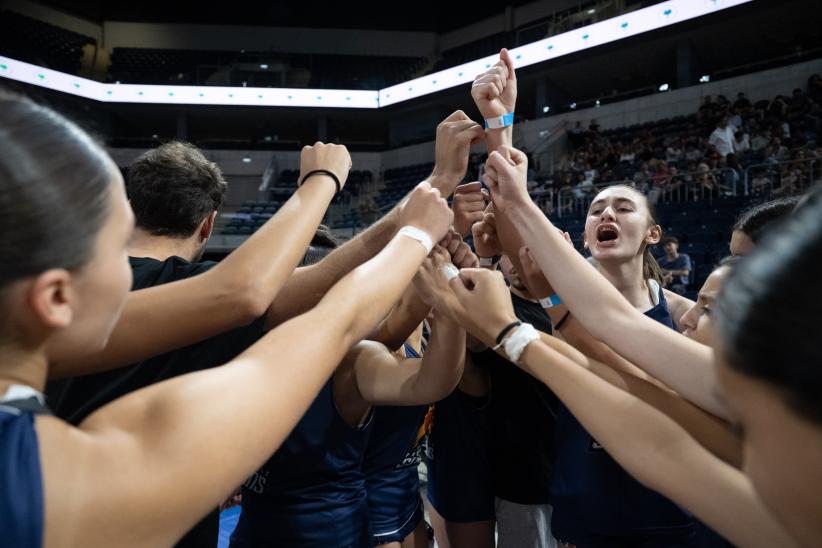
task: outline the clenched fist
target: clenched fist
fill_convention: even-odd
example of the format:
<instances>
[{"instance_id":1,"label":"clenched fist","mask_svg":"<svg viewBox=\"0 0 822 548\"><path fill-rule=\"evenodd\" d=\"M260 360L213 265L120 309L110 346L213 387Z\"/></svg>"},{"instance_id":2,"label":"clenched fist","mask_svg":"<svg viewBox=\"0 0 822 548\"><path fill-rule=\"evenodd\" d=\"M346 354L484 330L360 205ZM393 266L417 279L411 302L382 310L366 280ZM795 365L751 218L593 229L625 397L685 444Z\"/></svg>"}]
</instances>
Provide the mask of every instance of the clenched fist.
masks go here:
<instances>
[{"instance_id":1,"label":"clenched fist","mask_svg":"<svg viewBox=\"0 0 822 548\"><path fill-rule=\"evenodd\" d=\"M454 227L457 233L464 237L470 232L473 224L482 220L487 196L483 191L479 182L473 182L457 186L454 195L452 207L454 211Z\"/></svg>"},{"instance_id":2,"label":"clenched fist","mask_svg":"<svg viewBox=\"0 0 822 548\"><path fill-rule=\"evenodd\" d=\"M325 170L334 173L340 182L340 190L344 185L352 165L351 157L345 145L325 144L318 141L312 146L304 146L301 151L300 162L300 173L299 180L301 184L305 175L317 170Z\"/></svg>"},{"instance_id":3,"label":"clenched fist","mask_svg":"<svg viewBox=\"0 0 822 548\"><path fill-rule=\"evenodd\" d=\"M514 112L515 108L517 92L517 83L512 59L507 49L502 49L500 53L500 59L486 71L476 77L472 86L471 94L474 101L484 118L491 118Z\"/></svg>"},{"instance_id":4,"label":"clenched fist","mask_svg":"<svg viewBox=\"0 0 822 548\"><path fill-rule=\"evenodd\" d=\"M448 230L453 220L453 214L447 203L438 190L434 188L427 182L423 181L411 192L407 200L401 206L399 212L400 226L412 226L427 232L433 243L441 240Z\"/></svg>"},{"instance_id":5,"label":"clenched fist","mask_svg":"<svg viewBox=\"0 0 822 548\"><path fill-rule=\"evenodd\" d=\"M436 133L435 156L435 165L432 175L432 180L445 197L449 196L457 185L465 176L467 170L470 148L471 144L482 141L485 136L482 126L472 120L462 111L456 111L438 125Z\"/></svg>"}]
</instances>

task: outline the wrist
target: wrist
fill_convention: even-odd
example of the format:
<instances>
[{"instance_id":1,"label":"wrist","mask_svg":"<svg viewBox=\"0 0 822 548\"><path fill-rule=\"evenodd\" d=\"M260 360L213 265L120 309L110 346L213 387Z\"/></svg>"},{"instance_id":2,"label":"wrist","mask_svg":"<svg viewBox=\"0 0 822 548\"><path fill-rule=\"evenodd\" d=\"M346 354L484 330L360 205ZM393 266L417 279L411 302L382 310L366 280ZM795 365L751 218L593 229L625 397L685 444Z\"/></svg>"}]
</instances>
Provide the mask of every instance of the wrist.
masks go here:
<instances>
[{"instance_id":1,"label":"wrist","mask_svg":"<svg viewBox=\"0 0 822 548\"><path fill-rule=\"evenodd\" d=\"M443 198L445 198L451 194L461 179L461 177L457 175L444 173L438 170L436 166L428 179L430 185L440 191Z\"/></svg>"},{"instance_id":2,"label":"wrist","mask_svg":"<svg viewBox=\"0 0 822 548\"><path fill-rule=\"evenodd\" d=\"M414 240L420 244L426 251L426 255L430 253L433 248L433 239L429 231L427 230L411 224L406 224L400 228L397 234L397 237L410 240Z\"/></svg>"},{"instance_id":3,"label":"wrist","mask_svg":"<svg viewBox=\"0 0 822 548\"><path fill-rule=\"evenodd\" d=\"M321 187L325 189L329 189L336 193L340 187L339 183L329 174L323 171L316 171L310 172L306 175L301 175L300 178L299 190L305 186L312 187ZM306 183L310 183L307 186Z\"/></svg>"}]
</instances>

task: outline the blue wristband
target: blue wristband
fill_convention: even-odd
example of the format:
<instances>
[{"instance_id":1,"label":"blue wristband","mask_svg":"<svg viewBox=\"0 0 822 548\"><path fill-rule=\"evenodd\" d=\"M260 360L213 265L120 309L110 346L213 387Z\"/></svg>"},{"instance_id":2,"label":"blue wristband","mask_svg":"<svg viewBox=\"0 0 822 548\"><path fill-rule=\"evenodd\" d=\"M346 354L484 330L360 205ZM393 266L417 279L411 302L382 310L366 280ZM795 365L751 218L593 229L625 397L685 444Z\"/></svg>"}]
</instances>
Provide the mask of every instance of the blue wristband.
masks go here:
<instances>
[{"instance_id":1,"label":"blue wristband","mask_svg":"<svg viewBox=\"0 0 822 548\"><path fill-rule=\"evenodd\" d=\"M556 293L550 296L539 300L540 304L543 308L552 308L561 304L562 304L560 298Z\"/></svg>"},{"instance_id":2,"label":"blue wristband","mask_svg":"<svg viewBox=\"0 0 822 548\"><path fill-rule=\"evenodd\" d=\"M512 126L514 122L514 113L512 112L503 115L487 119L485 119L485 125L484 123L486 129L498 129L510 126Z\"/></svg>"}]
</instances>

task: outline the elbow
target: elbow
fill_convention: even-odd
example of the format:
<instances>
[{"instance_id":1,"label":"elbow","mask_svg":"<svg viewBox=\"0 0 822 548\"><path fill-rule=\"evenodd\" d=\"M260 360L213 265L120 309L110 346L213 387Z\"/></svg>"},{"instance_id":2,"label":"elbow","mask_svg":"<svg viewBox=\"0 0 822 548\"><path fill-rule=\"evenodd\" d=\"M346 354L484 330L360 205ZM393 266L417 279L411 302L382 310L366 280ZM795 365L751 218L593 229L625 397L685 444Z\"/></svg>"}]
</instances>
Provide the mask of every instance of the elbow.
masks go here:
<instances>
[{"instance_id":1,"label":"elbow","mask_svg":"<svg viewBox=\"0 0 822 548\"><path fill-rule=\"evenodd\" d=\"M265 314L271 305L272 299L262 291L258 284L249 279L236 284L233 289L229 291L228 304L230 306L229 310L233 310L241 324L239 325L245 325L252 322Z\"/></svg>"}]
</instances>

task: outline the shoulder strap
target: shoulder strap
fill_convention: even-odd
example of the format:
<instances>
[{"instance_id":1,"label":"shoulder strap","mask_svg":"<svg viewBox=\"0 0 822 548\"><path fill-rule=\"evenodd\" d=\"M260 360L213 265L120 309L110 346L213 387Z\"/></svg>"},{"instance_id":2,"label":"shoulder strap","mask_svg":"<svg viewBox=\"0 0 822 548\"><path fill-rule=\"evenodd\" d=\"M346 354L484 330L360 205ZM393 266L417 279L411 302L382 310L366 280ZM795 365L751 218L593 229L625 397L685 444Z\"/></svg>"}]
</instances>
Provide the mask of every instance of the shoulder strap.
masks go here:
<instances>
[{"instance_id":1,"label":"shoulder strap","mask_svg":"<svg viewBox=\"0 0 822 548\"><path fill-rule=\"evenodd\" d=\"M36 414L51 415L51 411L45 403L45 399L41 393L28 386L14 384L10 386L2 397L0 397L0 406L19 410Z\"/></svg>"}]
</instances>

